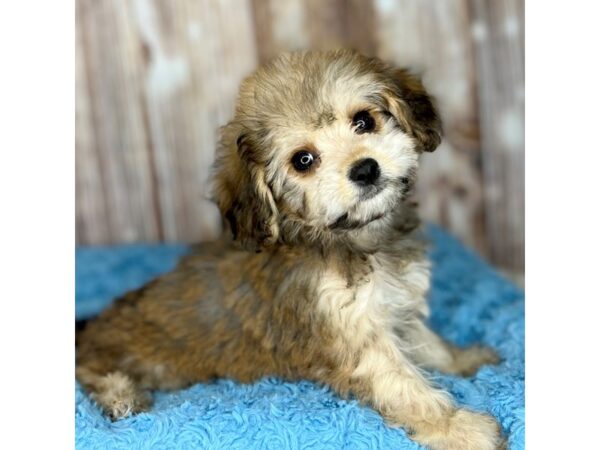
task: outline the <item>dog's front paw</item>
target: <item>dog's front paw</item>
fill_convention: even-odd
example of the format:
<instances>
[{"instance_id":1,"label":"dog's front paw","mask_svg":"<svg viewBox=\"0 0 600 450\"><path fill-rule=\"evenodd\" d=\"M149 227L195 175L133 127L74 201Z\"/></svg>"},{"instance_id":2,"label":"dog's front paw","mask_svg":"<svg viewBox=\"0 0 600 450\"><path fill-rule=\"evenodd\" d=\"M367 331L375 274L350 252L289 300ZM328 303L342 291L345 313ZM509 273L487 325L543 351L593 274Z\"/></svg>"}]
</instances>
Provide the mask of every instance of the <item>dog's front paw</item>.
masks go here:
<instances>
[{"instance_id":1,"label":"dog's front paw","mask_svg":"<svg viewBox=\"0 0 600 450\"><path fill-rule=\"evenodd\" d=\"M490 416L458 408L443 426L439 424L427 426L413 435L415 440L433 450L506 450L506 442L502 437L500 428L497 422Z\"/></svg>"},{"instance_id":2,"label":"dog's front paw","mask_svg":"<svg viewBox=\"0 0 600 450\"><path fill-rule=\"evenodd\" d=\"M151 397L149 393L138 388L130 377L123 373L117 371L101 377L95 386L95 390L91 394L92 398L104 409L110 419L114 421L148 410L151 404Z\"/></svg>"},{"instance_id":3,"label":"dog's front paw","mask_svg":"<svg viewBox=\"0 0 600 450\"><path fill-rule=\"evenodd\" d=\"M453 351L454 360L453 364L454 368L453 372L459 375L466 376L470 376L476 373L481 366L487 364L497 364L500 360L498 354L490 348L476 345L464 349L456 348Z\"/></svg>"}]
</instances>

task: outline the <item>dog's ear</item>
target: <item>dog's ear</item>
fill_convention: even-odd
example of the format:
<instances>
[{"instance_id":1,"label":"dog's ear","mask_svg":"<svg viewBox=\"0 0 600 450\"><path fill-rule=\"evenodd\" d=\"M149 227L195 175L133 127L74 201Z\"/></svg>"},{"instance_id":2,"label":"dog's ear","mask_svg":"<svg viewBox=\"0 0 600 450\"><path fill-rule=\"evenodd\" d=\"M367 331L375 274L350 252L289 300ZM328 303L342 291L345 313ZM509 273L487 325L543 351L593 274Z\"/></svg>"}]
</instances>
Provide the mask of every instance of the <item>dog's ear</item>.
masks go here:
<instances>
[{"instance_id":1,"label":"dog's ear","mask_svg":"<svg viewBox=\"0 0 600 450\"><path fill-rule=\"evenodd\" d=\"M234 239L246 247L257 251L276 242L279 236L278 211L270 189L266 182L264 164L258 158L252 142L245 134L240 134L234 125L223 127L220 145L215 164L213 187L213 197L223 216L227 219Z\"/></svg>"},{"instance_id":2,"label":"dog's ear","mask_svg":"<svg viewBox=\"0 0 600 450\"><path fill-rule=\"evenodd\" d=\"M416 139L417 145L417 150L432 152L439 146L442 136L442 123L433 100L426 91L420 79L405 69L389 69L386 74L387 88L384 94L390 110L400 125L404 129Z\"/></svg>"}]
</instances>

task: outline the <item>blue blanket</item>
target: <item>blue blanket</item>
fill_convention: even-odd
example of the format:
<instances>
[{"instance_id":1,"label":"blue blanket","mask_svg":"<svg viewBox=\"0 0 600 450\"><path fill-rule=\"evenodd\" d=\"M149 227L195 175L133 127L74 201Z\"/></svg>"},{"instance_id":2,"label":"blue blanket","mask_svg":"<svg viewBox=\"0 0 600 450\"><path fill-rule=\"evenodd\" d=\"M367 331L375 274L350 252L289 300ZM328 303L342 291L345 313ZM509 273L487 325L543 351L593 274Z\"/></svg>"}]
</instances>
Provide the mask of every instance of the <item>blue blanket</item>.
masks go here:
<instances>
[{"instance_id":1,"label":"blue blanket","mask_svg":"<svg viewBox=\"0 0 600 450\"><path fill-rule=\"evenodd\" d=\"M376 412L351 400L342 400L327 387L308 382L287 382L274 378L267 378L252 384L242 384L226 379L201 384L176 392L156 392L153 410L112 423L76 384L76 448L81 449L245 449L419 449L418 445L409 440L403 430L387 427ZM431 255L434 265L432 290L430 296L432 326L448 339L460 345L484 343L495 348L503 360L499 366L484 367L472 378L463 378L433 373L436 382L452 393L457 403L492 414L499 420L508 439L510 450L524 449L524 299L522 291L506 280L450 236L437 227L428 227L427 232L432 242ZM109 248L78 248L76 256L76 309L78 319L95 315L110 303L114 297L173 267L187 247L179 245L138 245Z\"/></svg>"}]
</instances>

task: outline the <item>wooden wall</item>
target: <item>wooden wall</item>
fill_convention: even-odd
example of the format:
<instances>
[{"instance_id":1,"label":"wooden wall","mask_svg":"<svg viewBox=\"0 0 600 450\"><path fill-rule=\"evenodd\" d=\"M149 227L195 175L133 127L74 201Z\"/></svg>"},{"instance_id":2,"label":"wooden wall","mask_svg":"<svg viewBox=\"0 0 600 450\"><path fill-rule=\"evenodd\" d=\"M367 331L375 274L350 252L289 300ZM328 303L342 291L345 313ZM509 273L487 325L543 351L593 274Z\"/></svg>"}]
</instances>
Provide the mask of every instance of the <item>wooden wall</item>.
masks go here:
<instances>
[{"instance_id":1,"label":"wooden wall","mask_svg":"<svg viewBox=\"0 0 600 450\"><path fill-rule=\"evenodd\" d=\"M76 0L76 211L78 244L99 244L142 241L188 241L212 238L219 233L220 223L215 206L206 200L206 181L215 146L216 130L231 117L238 83L259 64L285 50L348 46L421 71L427 87L437 96L447 132L443 145L434 153L424 156L418 191L423 217L443 225L498 266L519 273L524 267L524 13L521 0Z\"/></svg>"}]
</instances>

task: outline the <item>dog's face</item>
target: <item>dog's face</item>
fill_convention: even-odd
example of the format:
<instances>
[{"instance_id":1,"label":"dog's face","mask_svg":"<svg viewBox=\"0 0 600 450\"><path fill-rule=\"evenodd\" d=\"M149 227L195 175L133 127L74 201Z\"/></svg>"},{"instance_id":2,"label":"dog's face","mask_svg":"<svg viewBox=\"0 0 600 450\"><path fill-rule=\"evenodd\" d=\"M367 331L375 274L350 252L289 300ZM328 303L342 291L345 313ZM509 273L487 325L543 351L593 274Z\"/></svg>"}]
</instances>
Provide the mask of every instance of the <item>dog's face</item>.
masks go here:
<instances>
[{"instance_id":1,"label":"dog's face","mask_svg":"<svg viewBox=\"0 0 600 450\"><path fill-rule=\"evenodd\" d=\"M230 223L235 238L268 246L278 241L289 242L326 239L356 234L358 230L373 232L383 229L414 182L419 154L423 151L433 151L440 142L441 124L431 101L420 82L406 71L392 68L377 60L349 51L299 53L284 55L256 72L242 84L235 117L223 130L216 166L215 195L221 211Z\"/></svg>"}]
</instances>

